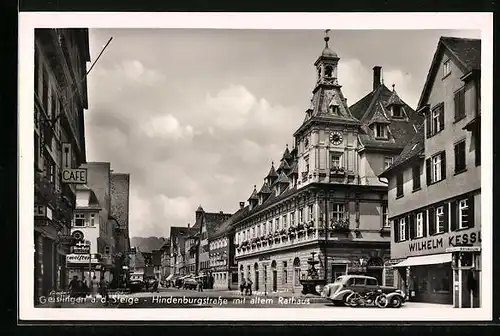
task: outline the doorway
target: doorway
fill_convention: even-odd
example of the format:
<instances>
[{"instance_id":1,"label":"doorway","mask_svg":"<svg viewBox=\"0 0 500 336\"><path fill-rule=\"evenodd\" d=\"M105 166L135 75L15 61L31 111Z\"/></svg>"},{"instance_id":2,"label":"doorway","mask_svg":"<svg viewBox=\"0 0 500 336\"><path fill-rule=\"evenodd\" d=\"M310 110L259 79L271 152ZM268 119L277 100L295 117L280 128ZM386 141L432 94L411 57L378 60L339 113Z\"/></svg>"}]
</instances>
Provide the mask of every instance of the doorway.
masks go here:
<instances>
[{"instance_id":1,"label":"doorway","mask_svg":"<svg viewBox=\"0 0 500 336\"><path fill-rule=\"evenodd\" d=\"M271 263L272 273L272 288L273 292L276 292L277 290L277 268L276 270L277 264L276 266L276 261L273 260L272 265Z\"/></svg>"},{"instance_id":2,"label":"doorway","mask_svg":"<svg viewBox=\"0 0 500 336\"><path fill-rule=\"evenodd\" d=\"M333 264L332 267L331 280L332 284L339 276L346 275L347 273L347 264Z\"/></svg>"}]
</instances>

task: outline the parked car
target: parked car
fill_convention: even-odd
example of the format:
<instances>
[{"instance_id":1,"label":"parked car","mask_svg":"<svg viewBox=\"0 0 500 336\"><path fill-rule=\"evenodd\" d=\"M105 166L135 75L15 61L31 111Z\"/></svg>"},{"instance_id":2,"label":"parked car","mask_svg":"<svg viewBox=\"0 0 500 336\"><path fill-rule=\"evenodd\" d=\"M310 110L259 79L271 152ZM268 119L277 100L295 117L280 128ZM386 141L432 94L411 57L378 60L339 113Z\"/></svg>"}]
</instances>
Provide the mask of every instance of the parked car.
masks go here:
<instances>
[{"instance_id":1,"label":"parked car","mask_svg":"<svg viewBox=\"0 0 500 336\"><path fill-rule=\"evenodd\" d=\"M334 283L331 283L324 286L321 292L321 296L329 299L336 305L343 305L347 304L346 300L352 292L363 293L371 291L381 290L386 295L388 302L387 307L399 308L405 303L406 299L405 293L395 287L389 286L382 286L378 284L378 280L374 277L361 275L344 275L337 278Z\"/></svg>"},{"instance_id":2,"label":"parked car","mask_svg":"<svg viewBox=\"0 0 500 336\"><path fill-rule=\"evenodd\" d=\"M193 289L193 290L197 288L198 284L198 283L195 279L191 278L187 278L182 281L184 281L183 286L184 289Z\"/></svg>"},{"instance_id":3,"label":"parked car","mask_svg":"<svg viewBox=\"0 0 500 336\"><path fill-rule=\"evenodd\" d=\"M144 283L144 274L142 273L132 273L130 276L129 283L129 287L131 292L141 292L143 289L145 284Z\"/></svg>"}]
</instances>

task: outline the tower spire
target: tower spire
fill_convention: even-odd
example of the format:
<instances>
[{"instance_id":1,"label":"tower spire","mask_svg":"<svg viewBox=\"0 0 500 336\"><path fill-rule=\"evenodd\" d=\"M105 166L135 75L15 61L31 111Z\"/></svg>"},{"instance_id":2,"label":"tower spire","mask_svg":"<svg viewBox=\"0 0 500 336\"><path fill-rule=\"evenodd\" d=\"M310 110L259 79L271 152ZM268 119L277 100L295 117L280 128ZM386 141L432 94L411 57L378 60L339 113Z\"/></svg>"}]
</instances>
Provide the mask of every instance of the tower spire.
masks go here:
<instances>
[{"instance_id":1,"label":"tower spire","mask_svg":"<svg viewBox=\"0 0 500 336\"><path fill-rule=\"evenodd\" d=\"M325 31L325 35L324 39L325 43L325 48L329 48L328 41L329 43L330 38L328 34L330 30L331 29L326 29Z\"/></svg>"}]
</instances>

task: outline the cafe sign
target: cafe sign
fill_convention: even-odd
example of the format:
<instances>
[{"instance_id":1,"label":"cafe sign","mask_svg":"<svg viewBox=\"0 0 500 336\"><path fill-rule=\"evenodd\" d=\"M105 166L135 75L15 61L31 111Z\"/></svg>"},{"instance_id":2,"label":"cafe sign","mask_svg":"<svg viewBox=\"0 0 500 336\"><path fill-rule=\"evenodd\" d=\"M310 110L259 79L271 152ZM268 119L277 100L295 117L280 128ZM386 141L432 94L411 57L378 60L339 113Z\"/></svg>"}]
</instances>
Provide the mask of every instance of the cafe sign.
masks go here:
<instances>
[{"instance_id":1,"label":"cafe sign","mask_svg":"<svg viewBox=\"0 0 500 336\"><path fill-rule=\"evenodd\" d=\"M77 245L71 247L71 253L76 254L89 254L90 252L90 246L88 245Z\"/></svg>"},{"instance_id":2,"label":"cafe sign","mask_svg":"<svg viewBox=\"0 0 500 336\"><path fill-rule=\"evenodd\" d=\"M480 229L470 229L468 230L453 232L449 232L428 237L413 239L407 241L395 243L396 242L391 242L391 258L404 258L410 256L428 255L429 254L445 253L451 249L464 245L473 246L481 246L481 233Z\"/></svg>"}]
</instances>

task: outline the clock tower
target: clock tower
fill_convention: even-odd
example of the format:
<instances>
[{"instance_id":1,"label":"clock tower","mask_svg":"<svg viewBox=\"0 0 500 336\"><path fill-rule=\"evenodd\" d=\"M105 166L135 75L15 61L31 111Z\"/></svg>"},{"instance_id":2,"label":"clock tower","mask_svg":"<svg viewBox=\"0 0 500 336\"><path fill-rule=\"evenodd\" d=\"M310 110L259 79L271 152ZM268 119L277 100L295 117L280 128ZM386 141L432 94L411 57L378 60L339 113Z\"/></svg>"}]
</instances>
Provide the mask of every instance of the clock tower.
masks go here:
<instances>
[{"instance_id":1,"label":"clock tower","mask_svg":"<svg viewBox=\"0 0 500 336\"><path fill-rule=\"evenodd\" d=\"M356 183L358 174L357 137L361 124L359 120L352 115L347 104L347 100L343 95L338 76L338 68L339 56L329 46L330 37L328 35L329 30L325 30L325 46L321 54L314 64L316 68L317 77L315 86L312 92L311 106L306 110L304 122L294 134L298 152L298 188L302 187L311 183Z\"/></svg>"}]
</instances>

